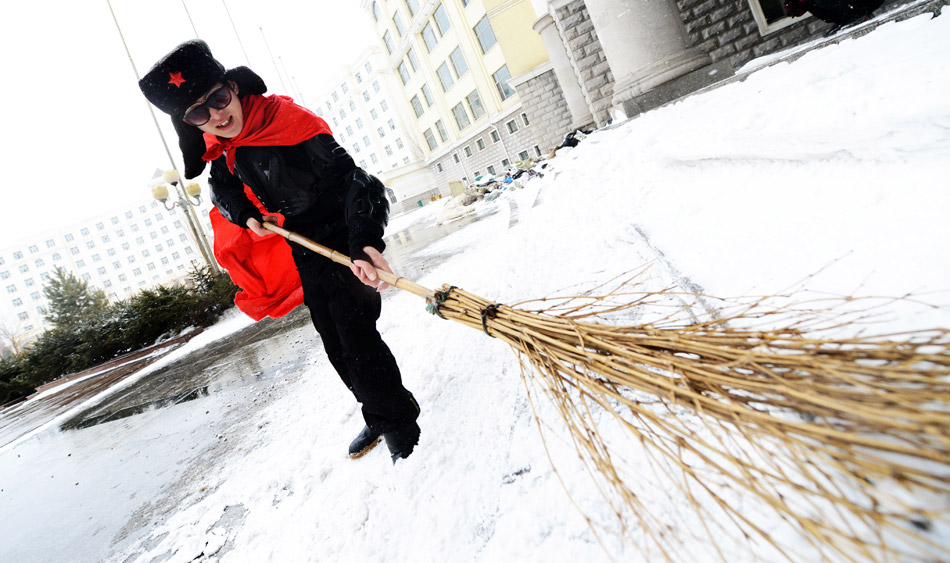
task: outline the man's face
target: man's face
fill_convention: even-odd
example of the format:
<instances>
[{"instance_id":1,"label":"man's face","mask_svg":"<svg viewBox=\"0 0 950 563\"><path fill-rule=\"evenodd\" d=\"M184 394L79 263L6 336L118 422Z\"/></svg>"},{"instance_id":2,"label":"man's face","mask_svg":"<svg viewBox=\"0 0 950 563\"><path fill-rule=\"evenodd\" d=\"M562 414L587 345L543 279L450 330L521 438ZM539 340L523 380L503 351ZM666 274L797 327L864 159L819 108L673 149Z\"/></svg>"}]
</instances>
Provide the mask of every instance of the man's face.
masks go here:
<instances>
[{"instance_id":1,"label":"man's face","mask_svg":"<svg viewBox=\"0 0 950 563\"><path fill-rule=\"evenodd\" d=\"M232 138L237 136L243 128L243 112L238 96L237 86L232 82L227 85L217 84L196 101L186 112L200 110L202 105L209 113L210 117L206 123L196 126L203 132L225 138ZM218 92L224 85L230 93L230 102L221 109L216 109L214 103L205 103L210 99L214 102L219 96L223 96L224 92Z\"/></svg>"}]
</instances>

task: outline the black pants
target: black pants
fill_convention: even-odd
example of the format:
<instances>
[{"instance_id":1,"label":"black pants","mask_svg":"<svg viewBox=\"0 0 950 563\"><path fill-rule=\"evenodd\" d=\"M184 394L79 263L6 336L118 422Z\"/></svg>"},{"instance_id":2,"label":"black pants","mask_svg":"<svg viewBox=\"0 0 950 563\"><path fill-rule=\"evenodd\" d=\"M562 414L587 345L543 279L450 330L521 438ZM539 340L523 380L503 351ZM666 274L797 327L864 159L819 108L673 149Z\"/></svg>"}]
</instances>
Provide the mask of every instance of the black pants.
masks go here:
<instances>
[{"instance_id":1,"label":"black pants","mask_svg":"<svg viewBox=\"0 0 950 563\"><path fill-rule=\"evenodd\" d=\"M343 381L362 405L362 411L365 422L374 432L385 433L417 419L419 408L412 394L403 387L399 368L393 355L375 327L381 311L381 297L374 289L363 284L350 270L296 244L291 243L294 259L303 284L304 301L310 310L312 321L323 342L329 360ZM342 251L346 248L344 235L338 235L322 243Z\"/></svg>"}]
</instances>

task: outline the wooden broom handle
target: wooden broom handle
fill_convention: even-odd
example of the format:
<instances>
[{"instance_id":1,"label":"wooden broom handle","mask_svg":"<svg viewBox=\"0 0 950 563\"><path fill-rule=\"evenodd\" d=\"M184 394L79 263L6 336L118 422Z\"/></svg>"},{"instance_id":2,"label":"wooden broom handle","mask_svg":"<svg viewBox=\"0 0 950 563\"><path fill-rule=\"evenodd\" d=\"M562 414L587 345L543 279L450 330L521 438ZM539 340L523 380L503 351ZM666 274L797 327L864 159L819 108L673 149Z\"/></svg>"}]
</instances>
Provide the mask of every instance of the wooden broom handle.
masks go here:
<instances>
[{"instance_id":1,"label":"wooden broom handle","mask_svg":"<svg viewBox=\"0 0 950 563\"><path fill-rule=\"evenodd\" d=\"M305 247L337 263L347 266L352 265L352 261L348 256L315 242L310 239L269 222L262 222L263 227ZM407 279L385 271L377 269L377 274L381 280L399 289L412 293L425 299L434 297L434 291Z\"/></svg>"}]
</instances>

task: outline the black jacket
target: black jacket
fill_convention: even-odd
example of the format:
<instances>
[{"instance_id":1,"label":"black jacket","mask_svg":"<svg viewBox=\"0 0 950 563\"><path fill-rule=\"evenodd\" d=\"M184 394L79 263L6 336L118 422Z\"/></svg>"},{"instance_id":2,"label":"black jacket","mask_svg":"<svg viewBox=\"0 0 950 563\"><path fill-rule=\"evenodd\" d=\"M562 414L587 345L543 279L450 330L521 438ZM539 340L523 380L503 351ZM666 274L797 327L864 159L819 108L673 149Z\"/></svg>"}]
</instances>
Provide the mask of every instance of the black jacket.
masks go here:
<instances>
[{"instance_id":1,"label":"black jacket","mask_svg":"<svg viewBox=\"0 0 950 563\"><path fill-rule=\"evenodd\" d=\"M337 144L331 135L319 134L297 145L260 147L244 146L235 149L235 173L231 175L223 155L212 163L209 181L212 201L226 219L245 229L247 219L253 217L261 220L261 212L245 197L243 184L247 184L268 212L284 214L286 228L319 242L346 232L351 259L367 259L362 247L371 246L381 251L385 248L382 238L388 219L389 205L383 184L357 166L347 152Z\"/></svg>"}]
</instances>

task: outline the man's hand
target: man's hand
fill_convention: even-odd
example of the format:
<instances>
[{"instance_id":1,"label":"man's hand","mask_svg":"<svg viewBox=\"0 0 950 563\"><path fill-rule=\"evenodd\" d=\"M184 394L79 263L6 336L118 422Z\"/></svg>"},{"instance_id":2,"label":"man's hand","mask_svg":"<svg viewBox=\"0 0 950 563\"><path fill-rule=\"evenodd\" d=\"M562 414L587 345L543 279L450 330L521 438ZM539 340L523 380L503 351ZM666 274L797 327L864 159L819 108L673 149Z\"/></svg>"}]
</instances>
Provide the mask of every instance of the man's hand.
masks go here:
<instances>
[{"instance_id":1,"label":"man's hand","mask_svg":"<svg viewBox=\"0 0 950 563\"><path fill-rule=\"evenodd\" d=\"M247 228L259 236L265 236L271 234L272 232L264 228L261 222L252 217L247 219ZM264 215L262 219L267 223L278 224L278 217L268 215Z\"/></svg>"},{"instance_id":2,"label":"man's hand","mask_svg":"<svg viewBox=\"0 0 950 563\"><path fill-rule=\"evenodd\" d=\"M393 272L388 263L379 251L369 245L362 249L372 262L372 265L364 260L354 260L350 267L351 271L359 278L361 282L380 291L388 288L389 284L380 280L377 273L377 269L393 274Z\"/></svg>"}]
</instances>

